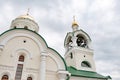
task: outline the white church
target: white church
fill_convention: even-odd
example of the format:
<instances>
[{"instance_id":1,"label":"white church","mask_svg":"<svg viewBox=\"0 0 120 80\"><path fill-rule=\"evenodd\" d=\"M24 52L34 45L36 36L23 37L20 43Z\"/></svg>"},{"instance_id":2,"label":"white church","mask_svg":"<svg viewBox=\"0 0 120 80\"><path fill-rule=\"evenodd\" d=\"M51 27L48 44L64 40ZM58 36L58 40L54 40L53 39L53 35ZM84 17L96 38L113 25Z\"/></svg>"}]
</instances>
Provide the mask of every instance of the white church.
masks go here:
<instances>
[{"instance_id":1,"label":"white church","mask_svg":"<svg viewBox=\"0 0 120 80\"><path fill-rule=\"evenodd\" d=\"M49 47L43 37L38 33L39 29L38 25L33 18L29 14L25 14L18 17L14 19L11 23L10 29L0 34L0 80L111 80L113 79L109 76L104 76L96 72L95 63L93 56L94 56L93 49L91 49L91 39L89 35L81 29L78 29L79 26L75 20L73 20L72 27L73 32L68 32L65 38L64 42L65 54L63 58L56 50L55 50Z\"/></svg>"}]
</instances>

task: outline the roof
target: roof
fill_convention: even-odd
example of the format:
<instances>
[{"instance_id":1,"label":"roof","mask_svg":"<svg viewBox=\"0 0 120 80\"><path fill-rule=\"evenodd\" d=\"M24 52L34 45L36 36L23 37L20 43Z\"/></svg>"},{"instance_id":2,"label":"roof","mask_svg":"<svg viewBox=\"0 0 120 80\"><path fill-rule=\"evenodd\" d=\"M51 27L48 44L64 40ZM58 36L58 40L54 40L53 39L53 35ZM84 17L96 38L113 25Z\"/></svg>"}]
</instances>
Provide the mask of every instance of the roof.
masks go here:
<instances>
[{"instance_id":1,"label":"roof","mask_svg":"<svg viewBox=\"0 0 120 80\"><path fill-rule=\"evenodd\" d=\"M92 78L106 79L108 79L108 77L104 76L101 75L96 72L88 71L82 70L78 70L75 68L70 66L70 67L67 68L68 70L71 74L71 76L81 77Z\"/></svg>"}]
</instances>

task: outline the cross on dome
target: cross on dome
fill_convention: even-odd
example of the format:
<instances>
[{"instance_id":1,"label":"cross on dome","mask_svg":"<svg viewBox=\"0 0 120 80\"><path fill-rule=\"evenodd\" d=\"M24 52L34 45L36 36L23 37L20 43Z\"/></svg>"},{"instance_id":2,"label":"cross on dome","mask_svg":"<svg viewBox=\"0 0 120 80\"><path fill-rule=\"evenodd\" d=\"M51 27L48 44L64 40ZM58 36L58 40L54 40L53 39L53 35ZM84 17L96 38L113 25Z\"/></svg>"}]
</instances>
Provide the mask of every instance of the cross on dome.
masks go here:
<instances>
[{"instance_id":1,"label":"cross on dome","mask_svg":"<svg viewBox=\"0 0 120 80\"><path fill-rule=\"evenodd\" d=\"M75 16L73 16L73 20L72 25L73 31L77 30L79 26L75 19Z\"/></svg>"},{"instance_id":2,"label":"cross on dome","mask_svg":"<svg viewBox=\"0 0 120 80\"><path fill-rule=\"evenodd\" d=\"M30 8L28 8L27 13L28 16L29 14Z\"/></svg>"}]
</instances>

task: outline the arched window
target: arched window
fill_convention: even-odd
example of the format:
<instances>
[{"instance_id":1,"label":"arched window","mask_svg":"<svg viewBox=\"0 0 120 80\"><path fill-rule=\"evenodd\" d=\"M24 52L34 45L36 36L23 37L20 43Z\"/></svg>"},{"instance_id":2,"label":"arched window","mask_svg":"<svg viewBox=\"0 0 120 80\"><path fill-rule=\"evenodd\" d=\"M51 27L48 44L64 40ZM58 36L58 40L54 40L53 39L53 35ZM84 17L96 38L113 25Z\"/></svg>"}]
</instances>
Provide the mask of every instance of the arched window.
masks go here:
<instances>
[{"instance_id":1,"label":"arched window","mask_svg":"<svg viewBox=\"0 0 120 80\"><path fill-rule=\"evenodd\" d=\"M15 80L21 80L22 72L23 68L24 56L22 55L20 55L18 61L18 62L16 73ZM23 63L18 63L20 62L21 62Z\"/></svg>"},{"instance_id":2,"label":"arched window","mask_svg":"<svg viewBox=\"0 0 120 80\"><path fill-rule=\"evenodd\" d=\"M85 61L84 60L81 64L82 68L83 67L91 68L91 66L89 62Z\"/></svg>"},{"instance_id":3,"label":"arched window","mask_svg":"<svg viewBox=\"0 0 120 80\"><path fill-rule=\"evenodd\" d=\"M32 80L32 77L28 77L27 80Z\"/></svg>"},{"instance_id":4,"label":"arched window","mask_svg":"<svg viewBox=\"0 0 120 80\"><path fill-rule=\"evenodd\" d=\"M9 79L8 75L3 75L1 80L8 80Z\"/></svg>"},{"instance_id":5,"label":"arched window","mask_svg":"<svg viewBox=\"0 0 120 80\"><path fill-rule=\"evenodd\" d=\"M20 62L24 62L24 56L22 54L20 57L19 55L19 60Z\"/></svg>"},{"instance_id":6,"label":"arched window","mask_svg":"<svg viewBox=\"0 0 120 80\"><path fill-rule=\"evenodd\" d=\"M85 38L81 35L77 35L76 38L77 36L77 41L76 42L78 46L86 48L88 47L87 44L87 42Z\"/></svg>"}]
</instances>

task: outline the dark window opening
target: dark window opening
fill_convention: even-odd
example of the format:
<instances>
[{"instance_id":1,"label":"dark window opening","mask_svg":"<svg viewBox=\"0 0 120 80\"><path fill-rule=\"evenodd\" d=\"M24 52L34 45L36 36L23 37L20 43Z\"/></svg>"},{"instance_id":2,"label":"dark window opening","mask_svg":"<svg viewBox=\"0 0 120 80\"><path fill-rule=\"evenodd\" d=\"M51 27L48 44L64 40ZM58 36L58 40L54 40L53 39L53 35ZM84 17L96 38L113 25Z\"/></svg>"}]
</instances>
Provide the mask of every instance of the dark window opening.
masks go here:
<instances>
[{"instance_id":1,"label":"dark window opening","mask_svg":"<svg viewBox=\"0 0 120 80\"><path fill-rule=\"evenodd\" d=\"M23 64L18 64L16 72L15 80L21 80L22 72L23 68Z\"/></svg>"},{"instance_id":2,"label":"dark window opening","mask_svg":"<svg viewBox=\"0 0 120 80\"><path fill-rule=\"evenodd\" d=\"M15 80L21 80L22 73L23 67L23 63L19 63L18 65L17 63L17 68L15 78ZM24 62L24 56L22 55L20 55L18 61L20 62Z\"/></svg>"},{"instance_id":3,"label":"dark window opening","mask_svg":"<svg viewBox=\"0 0 120 80\"><path fill-rule=\"evenodd\" d=\"M84 57L86 57L85 54Z\"/></svg>"},{"instance_id":4,"label":"dark window opening","mask_svg":"<svg viewBox=\"0 0 120 80\"><path fill-rule=\"evenodd\" d=\"M87 61L83 61L81 64L82 68L83 67L91 68L91 66Z\"/></svg>"},{"instance_id":5,"label":"dark window opening","mask_svg":"<svg viewBox=\"0 0 120 80\"><path fill-rule=\"evenodd\" d=\"M32 77L28 77L27 80L32 80Z\"/></svg>"},{"instance_id":6,"label":"dark window opening","mask_svg":"<svg viewBox=\"0 0 120 80\"><path fill-rule=\"evenodd\" d=\"M24 62L24 56L22 54L19 58L19 61Z\"/></svg>"},{"instance_id":7,"label":"dark window opening","mask_svg":"<svg viewBox=\"0 0 120 80\"><path fill-rule=\"evenodd\" d=\"M78 46L83 47L85 48L87 45L87 43L85 39L83 39L85 38L81 36L77 36L77 41L76 41Z\"/></svg>"},{"instance_id":8,"label":"dark window opening","mask_svg":"<svg viewBox=\"0 0 120 80\"><path fill-rule=\"evenodd\" d=\"M73 56L73 55L74 54L70 53L70 57L72 60Z\"/></svg>"},{"instance_id":9,"label":"dark window opening","mask_svg":"<svg viewBox=\"0 0 120 80\"><path fill-rule=\"evenodd\" d=\"M3 75L2 78L2 80L8 80L9 79L8 75Z\"/></svg>"},{"instance_id":10,"label":"dark window opening","mask_svg":"<svg viewBox=\"0 0 120 80\"><path fill-rule=\"evenodd\" d=\"M25 43L26 43L26 40L22 41Z\"/></svg>"}]
</instances>

